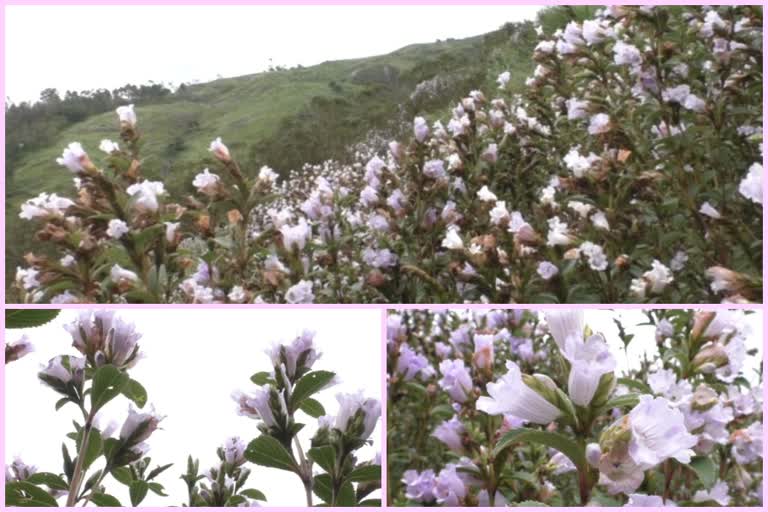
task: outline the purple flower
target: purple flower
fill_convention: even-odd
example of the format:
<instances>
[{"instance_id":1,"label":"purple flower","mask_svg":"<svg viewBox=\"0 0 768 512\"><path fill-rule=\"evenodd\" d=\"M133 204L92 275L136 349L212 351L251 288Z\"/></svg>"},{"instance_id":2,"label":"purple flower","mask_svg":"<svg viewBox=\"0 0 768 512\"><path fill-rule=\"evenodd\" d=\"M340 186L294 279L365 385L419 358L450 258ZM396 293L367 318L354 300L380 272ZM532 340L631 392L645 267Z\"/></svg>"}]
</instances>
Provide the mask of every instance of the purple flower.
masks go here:
<instances>
[{"instance_id":1,"label":"purple flower","mask_svg":"<svg viewBox=\"0 0 768 512\"><path fill-rule=\"evenodd\" d=\"M440 364L439 368L443 378L438 381L438 384L450 395L452 399L458 402L465 402L468 398L468 394L472 389L472 379L464 364L463 360L457 359L452 360L443 360Z\"/></svg>"},{"instance_id":2,"label":"purple flower","mask_svg":"<svg viewBox=\"0 0 768 512\"><path fill-rule=\"evenodd\" d=\"M416 501L424 503L429 503L435 499L435 489L436 481L434 471L428 470L421 472L414 470L408 470L403 473L402 481L406 486L405 496L410 500Z\"/></svg>"},{"instance_id":3,"label":"purple flower","mask_svg":"<svg viewBox=\"0 0 768 512\"><path fill-rule=\"evenodd\" d=\"M466 433L466 429L457 416L453 416L450 420L446 420L436 427L432 434L432 436L436 438L446 445L452 451L459 454L464 454L465 451L462 440L463 435Z\"/></svg>"}]
</instances>

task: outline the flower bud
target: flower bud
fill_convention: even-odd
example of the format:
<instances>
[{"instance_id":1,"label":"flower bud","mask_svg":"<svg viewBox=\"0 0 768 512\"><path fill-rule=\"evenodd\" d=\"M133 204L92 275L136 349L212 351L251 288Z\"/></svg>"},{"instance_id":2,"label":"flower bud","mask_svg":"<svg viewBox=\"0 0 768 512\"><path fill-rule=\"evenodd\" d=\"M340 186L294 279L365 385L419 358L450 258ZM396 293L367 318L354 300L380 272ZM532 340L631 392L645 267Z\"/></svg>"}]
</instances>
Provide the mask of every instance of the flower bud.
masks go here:
<instances>
[{"instance_id":1,"label":"flower bud","mask_svg":"<svg viewBox=\"0 0 768 512\"><path fill-rule=\"evenodd\" d=\"M717 368L727 365L729 360L728 355L723 345L719 343L714 343L710 342L701 349L692 360L693 370L702 373L711 373Z\"/></svg>"},{"instance_id":2,"label":"flower bud","mask_svg":"<svg viewBox=\"0 0 768 512\"><path fill-rule=\"evenodd\" d=\"M120 440L127 446L134 446L138 445L150 437L150 436L158 427L160 421L164 418L156 414L154 408L149 413L142 413L134 409L132 405L129 405L129 412L120 432Z\"/></svg>"},{"instance_id":3,"label":"flower bud","mask_svg":"<svg viewBox=\"0 0 768 512\"><path fill-rule=\"evenodd\" d=\"M693 327L691 331L691 337L694 339L698 339L702 337L710 324L714 319L717 313L716 311L700 311L695 313Z\"/></svg>"},{"instance_id":4,"label":"flower bud","mask_svg":"<svg viewBox=\"0 0 768 512\"><path fill-rule=\"evenodd\" d=\"M34 349L27 336L23 335L17 342L7 343L5 349L5 364L19 359L33 351Z\"/></svg>"},{"instance_id":5,"label":"flower bud","mask_svg":"<svg viewBox=\"0 0 768 512\"><path fill-rule=\"evenodd\" d=\"M217 159L224 163L228 163L231 162L231 157L227 146L223 144L220 136L211 142L209 149L214 155Z\"/></svg>"},{"instance_id":6,"label":"flower bud","mask_svg":"<svg viewBox=\"0 0 768 512\"><path fill-rule=\"evenodd\" d=\"M594 468L598 467L602 453L601 449L599 444L595 443L589 443L586 447L586 459L589 465Z\"/></svg>"},{"instance_id":7,"label":"flower bud","mask_svg":"<svg viewBox=\"0 0 768 512\"><path fill-rule=\"evenodd\" d=\"M227 439L223 447L224 460L229 464L236 466L242 465L245 461L244 452L247 444L241 439L236 436Z\"/></svg>"},{"instance_id":8,"label":"flower bud","mask_svg":"<svg viewBox=\"0 0 768 512\"><path fill-rule=\"evenodd\" d=\"M56 161L59 165L67 167L71 172L76 173L82 172L90 174L96 174L98 171L79 142L71 142L64 150L61 157L56 159Z\"/></svg>"},{"instance_id":9,"label":"flower bud","mask_svg":"<svg viewBox=\"0 0 768 512\"><path fill-rule=\"evenodd\" d=\"M276 426L277 422L273 405L276 405L277 392L272 386L266 385L259 388L251 395L238 391L233 393L232 397L238 404L238 414L262 421L268 428Z\"/></svg>"},{"instance_id":10,"label":"flower bud","mask_svg":"<svg viewBox=\"0 0 768 512\"><path fill-rule=\"evenodd\" d=\"M69 396L72 386L77 389L82 388L84 377L85 359L71 356L57 356L50 360L47 366L38 373L38 377L46 384L55 390Z\"/></svg>"},{"instance_id":11,"label":"flower bud","mask_svg":"<svg viewBox=\"0 0 768 512\"><path fill-rule=\"evenodd\" d=\"M116 109L119 119L122 130L132 130L136 127L137 119L134 109L134 105L132 104L126 106L121 106Z\"/></svg>"},{"instance_id":12,"label":"flower bud","mask_svg":"<svg viewBox=\"0 0 768 512\"><path fill-rule=\"evenodd\" d=\"M719 400L717 393L712 389L704 384L700 384L695 391L692 398L691 408L696 411L707 411L716 405Z\"/></svg>"}]
</instances>

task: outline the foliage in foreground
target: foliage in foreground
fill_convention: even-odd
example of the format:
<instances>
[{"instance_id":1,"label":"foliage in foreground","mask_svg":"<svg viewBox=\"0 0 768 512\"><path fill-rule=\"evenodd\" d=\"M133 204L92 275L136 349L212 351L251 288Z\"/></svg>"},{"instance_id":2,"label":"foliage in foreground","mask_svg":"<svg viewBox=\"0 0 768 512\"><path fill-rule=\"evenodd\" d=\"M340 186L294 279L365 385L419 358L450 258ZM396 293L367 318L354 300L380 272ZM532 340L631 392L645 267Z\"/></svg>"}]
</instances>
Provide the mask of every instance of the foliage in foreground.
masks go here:
<instances>
[{"instance_id":1,"label":"foliage in foreground","mask_svg":"<svg viewBox=\"0 0 768 512\"><path fill-rule=\"evenodd\" d=\"M647 324L656 328L655 339L633 339L628 326L615 317L624 351L612 351L602 334L585 327L583 311L455 311L441 312L409 310L390 313L388 320L388 502L397 505L490 506L519 505L578 506L685 506L759 506L762 502L762 373L747 375L743 369L746 358L756 355L742 328L742 313L733 311L706 312L646 310ZM637 363L629 361L627 347L634 342L657 347L658 353ZM627 357L629 372L617 372L618 361Z\"/></svg>"},{"instance_id":2,"label":"foliage in foreground","mask_svg":"<svg viewBox=\"0 0 768 512\"><path fill-rule=\"evenodd\" d=\"M760 300L762 289L762 7L748 6L714 8L617 7L600 11L594 19L568 25L548 38L543 33L532 58L539 64L523 96L503 94L511 75L499 74L502 97L490 101L478 90L460 101L446 125L416 116L409 143L392 142L384 159L365 149L351 167L330 161L279 182L271 168L243 169L219 138L211 143L212 164L193 179L196 196L171 198L162 182L143 180L136 115L132 106L119 109L122 145L104 140L100 147L107 155L103 168L96 165L78 142L70 145L58 161L76 175L77 200L44 194L23 204L21 215L39 227L36 236L58 256L27 254L28 268L17 271L19 300L33 302L397 302L652 302L683 303Z\"/></svg>"},{"instance_id":3,"label":"foliage in foreground","mask_svg":"<svg viewBox=\"0 0 768 512\"><path fill-rule=\"evenodd\" d=\"M364 506L380 504L380 500L368 498L370 494L380 488L381 468L379 460L359 461L356 452L368 443L380 416L380 403L361 394L337 393L339 408L336 416L326 414L325 406L312 396L337 382L335 372L312 369L320 357L313 340L314 333L305 331L288 344L274 344L268 352L272 362L272 370L255 373L250 380L258 386L253 393L235 392L232 397L236 401L238 413L257 420L258 435L248 443L238 437L229 437L217 451L217 464L200 473L200 461L189 456L183 479L189 496L184 506L254 506L268 498L262 491L250 486L248 463L295 473L301 482L308 506L317 501L330 506ZM130 377L129 371L143 356L137 343L141 336L133 325L116 317L114 312L87 312L66 327L79 354L56 356L38 375L40 380L59 395L56 410L71 404L79 409L83 421L73 421L74 428L62 445L63 467L61 472L41 471L17 458L6 470L6 505L13 506L121 506L119 500L106 489L119 484L127 487L131 506L138 506L150 492L165 497L165 487L156 479L173 464L150 467L148 440L164 419L152 409L140 411L132 407L144 408L148 399L147 392L140 383ZM130 402L127 416L119 431L114 423L104 428L99 427L99 412L108 402L124 398ZM6 363L19 359L34 350L26 336L19 341L6 344ZM299 421L299 410L317 424L309 447L304 451L296 434L308 425ZM67 446L74 443L74 451Z\"/></svg>"}]
</instances>

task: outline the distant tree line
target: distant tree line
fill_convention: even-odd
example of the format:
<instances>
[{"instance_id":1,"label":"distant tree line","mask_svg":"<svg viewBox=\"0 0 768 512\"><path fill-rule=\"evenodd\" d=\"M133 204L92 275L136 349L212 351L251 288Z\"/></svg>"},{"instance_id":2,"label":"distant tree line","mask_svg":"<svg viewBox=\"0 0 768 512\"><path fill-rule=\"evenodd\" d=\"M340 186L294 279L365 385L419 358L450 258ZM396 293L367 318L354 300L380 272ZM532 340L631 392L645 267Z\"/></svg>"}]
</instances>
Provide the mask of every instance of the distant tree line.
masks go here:
<instances>
[{"instance_id":1,"label":"distant tree line","mask_svg":"<svg viewBox=\"0 0 768 512\"><path fill-rule=\"evenodd\" d=\"M97 89L78 92L70 90L63 94L54 88L43 89L37 102L6 103L5 115L6 127L6 178L12 178L15 165L24 153L49 145L55 136L68 126L84 120L91 115L107 112L127 103L151 104L167 101L172 94L172 90L163 84L152 83L145 85L137 85L129 84L113 90ZM179 89L179 93L183 92L186 88L183 84Z\"/></svg>"}]
</instances>

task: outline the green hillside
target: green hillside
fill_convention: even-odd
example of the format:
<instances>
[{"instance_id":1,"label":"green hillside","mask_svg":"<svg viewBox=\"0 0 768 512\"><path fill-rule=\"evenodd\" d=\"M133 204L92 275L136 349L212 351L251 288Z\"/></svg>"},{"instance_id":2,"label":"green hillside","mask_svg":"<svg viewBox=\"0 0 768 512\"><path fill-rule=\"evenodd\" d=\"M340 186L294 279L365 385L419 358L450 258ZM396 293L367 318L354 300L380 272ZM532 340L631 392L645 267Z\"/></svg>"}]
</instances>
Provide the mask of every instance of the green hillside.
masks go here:
<instances>
[{"instance_id":1,"label":"green hillside","mask_svg":"<svg viewBox=\"0 0 768 512\"><path fill-rule=\"evenodd\" d=\"M325 62L316 66L273 71L188 86L158 104L136 106L142 138L143 172L148 178L161 178L174 192L191 188L192 177L204 166L209 142L220 135L247 170L266 164L281 172L299 168L303 162L317 162L329 158L344 159L347 146L363 139L372 129L394 137L415 114L440 115L470 90L479 88L492 93L498 73L506 68L513 72L513 86L520 86L532 70L531 52L536 40L532 23L506 25L494 32L465 39L411 45L387 55L351 60ZM43 191L69 195L73 191L70 173L54 163L68 142L79 141L94 157L99 158L98 142L104 138L117 139L116 116L112 111L90 117L61 131L47 147L21 154L12 169L7 169L6 235L7 243L7 274L11 279L24 254L33 248L29 225L18 218L19 204ZM423 81L436 86L431 94L411 95Z\"/></svg>"}]
</instances>

